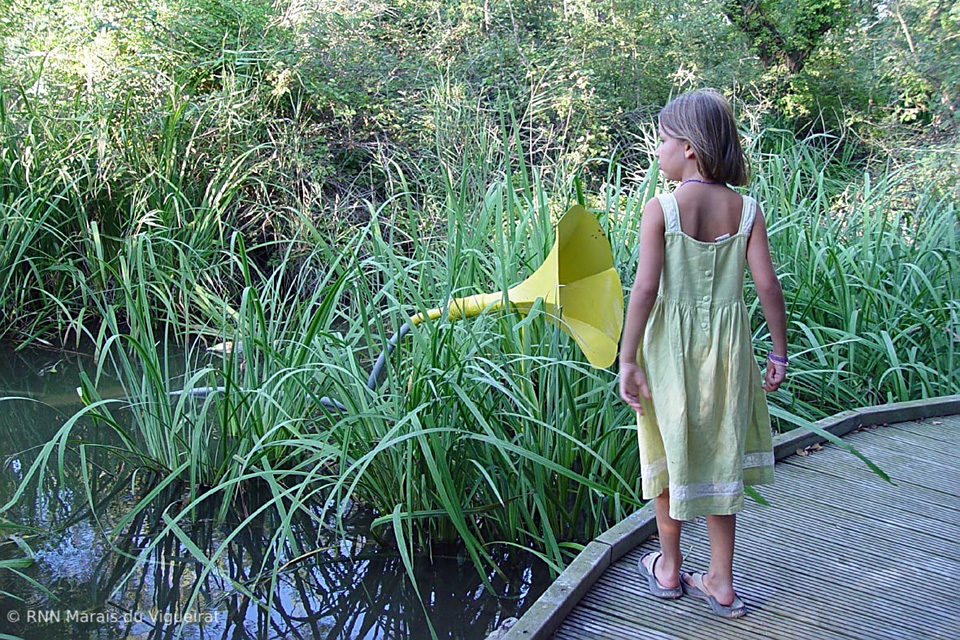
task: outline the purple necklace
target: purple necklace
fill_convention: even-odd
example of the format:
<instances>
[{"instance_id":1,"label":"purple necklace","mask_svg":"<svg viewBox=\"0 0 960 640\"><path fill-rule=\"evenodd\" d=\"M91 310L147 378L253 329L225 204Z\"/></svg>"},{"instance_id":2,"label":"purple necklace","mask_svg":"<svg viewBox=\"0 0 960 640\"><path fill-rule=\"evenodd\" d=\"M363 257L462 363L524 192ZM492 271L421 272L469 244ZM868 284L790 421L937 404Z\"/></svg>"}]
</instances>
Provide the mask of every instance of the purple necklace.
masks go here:
<instances>
[{"instance_id":1,"label":"purple necklace","mask_svg":"<svg viewBox=\"0 0 960 640\"><path fill-rule=\"evenodd\" d=\"M691 178L692 179L683 180L680 186L684 185L691 182L696 183L711 185L719 184L719 182L699 179L695 179Z\"/></svg>"}]
</instances>

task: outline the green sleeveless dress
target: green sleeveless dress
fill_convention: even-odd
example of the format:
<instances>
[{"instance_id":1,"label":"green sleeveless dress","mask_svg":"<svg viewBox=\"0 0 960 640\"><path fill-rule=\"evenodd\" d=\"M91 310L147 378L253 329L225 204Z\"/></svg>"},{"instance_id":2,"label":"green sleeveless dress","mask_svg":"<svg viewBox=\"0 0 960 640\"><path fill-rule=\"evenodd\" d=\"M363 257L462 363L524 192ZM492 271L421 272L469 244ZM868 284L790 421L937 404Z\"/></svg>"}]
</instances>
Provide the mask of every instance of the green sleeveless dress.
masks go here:
<instances>
[{"instance_id":1,"label":"green sleeveless dress","mask_svg":"<svg viewBox=\"0 0 960 640\"><path fill-rule=\"evenodd\" d=\"M713 242L701 242L681 232L676 200L672 194L658 196L665 217L664 260L658 297L651 311L638 354L638 363L646 373L652 400L642 399L644 414L637 417L643 495L649 500L670 489L670 516L681 521L704 515L729 515L743 509L744 485L772 483L774 461L770 420L751 337L750 321L743 297L747 242L756 214L756 201L745 195L738 234Z\"/></svg>"}]
</instances>

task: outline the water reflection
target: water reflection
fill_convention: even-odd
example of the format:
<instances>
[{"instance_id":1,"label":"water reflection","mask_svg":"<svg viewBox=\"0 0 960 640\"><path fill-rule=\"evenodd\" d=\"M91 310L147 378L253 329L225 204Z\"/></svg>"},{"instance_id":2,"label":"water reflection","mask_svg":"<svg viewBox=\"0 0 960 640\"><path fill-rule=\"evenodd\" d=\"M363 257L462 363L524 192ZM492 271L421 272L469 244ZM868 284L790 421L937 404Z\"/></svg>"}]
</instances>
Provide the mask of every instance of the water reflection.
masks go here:
<instances>
[{"instance_id":1,"label":"water reflection","mask_svg":"<svg viewBox=\"0 0 960 640\"><path fill-rule=\"evenodd\" d=\"M541 568L519 566L504 557L505 576L488 575L500 597L491 596L480 583L472 566L456 557L417 560L416 572L421 592L414 591L399 558L358 541L327 544L307 562L297 563L282 571L273 586L260 569L273 565L268 553L275 532L270 523L258 522L237 531L228 526L216 526L211 519L199 519L189 530L190 543L210 557L219 549L225 551L210 573L173 534L156 541L152 533L162 527L159 510L143 513L126 529L113 550L89 520L80 522L55 535L37 555L34 577L53 591L60 602L36 593L28 594L29 604L19 608L22 618L30 611L102 611L111 624L62 619L22 626L14 630L25 638L76 637L105 638L126 637L150 639L173 638L178 632L187 638L429 638L426 615L419 601L421 597L441 638L482 638L504 618L519 615L539 593L537 586L549 578ZM324 538L304 519L294 531L301 548ZM146 558L140 557L140 550L157 543ZM224 541L231 533L237 536L223 547Z\"/></svg>"},{"instance_id":2,"label":"water reflection","mask_svg":"<svg viewBox=\"0 0 960 640\"><path fill-rule=\"evenodd\" d=\"M505 618L521 615L551 580L544 565L503 554L500 574L491 570L487 576L496 593L486 590L469 560L452 553L449 557L417 558L415 571L420 592L414 589L398 556L366 541L365 530L370 515L356 508L345 537L333 535L317 513L303 513L289 524L291 535L281 549L276 546L278 522L272 509L259 518L245 519L269 493L246 492L241 513L234 513L226 524L215 522L216 505L181 522L183 529L158 537L181 506L181 486L170 485L128 523L124 519L139 496L145 495L158 479L142 473L132 477L123 460L98 447L85 450L87 464L81 466L76 445L66 454L63 478L52 469L39 485L34 482L5 516L11 523L41 526L50 535L24 537L35 552L35 562L26 573L49 590L48 594L0 568L0 632L16 634L28 640L81 639L254 638L328 639L341 638L429 638L428 616L440 638L482 639ZM80 405L74 390L81 361L78 357L0 353L0 396L19 395L43 402L0 400L0 453L4 462L0 475L0 502L9 500L26 474L39 446L50 440ZM91 423L79 425L79 440L102 442L109 436ZM0 560L15 556L20 550L8 542L0 545ZM87 504L85 485L91 486L97 504ZM206 566L196 559L198 553L217 559ZM286 562L278 575L269 570Z\"/></svg>"}]
</instances>

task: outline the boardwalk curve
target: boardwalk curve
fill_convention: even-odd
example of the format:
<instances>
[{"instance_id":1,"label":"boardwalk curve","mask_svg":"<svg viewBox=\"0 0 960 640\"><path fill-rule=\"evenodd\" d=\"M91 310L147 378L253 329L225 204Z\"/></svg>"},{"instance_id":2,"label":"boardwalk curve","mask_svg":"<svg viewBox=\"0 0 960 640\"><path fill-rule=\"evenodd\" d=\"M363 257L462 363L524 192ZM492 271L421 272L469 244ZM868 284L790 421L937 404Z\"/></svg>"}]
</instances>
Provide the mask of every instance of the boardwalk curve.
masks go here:
<instances>
[{"instance_id":1,"label":"boardwalk curve","mask_svg":"<svg viewBox=\"0 0 960 640\"><path fill-rule=\"evenodd\" d=\"M806 449L824 441L810 432L785 434L775 439L777 483L761 490L771 507L749 502L738 522L734 585L748 605L748 617L733 622L712 615L705 603L688 597L666 603L650 596L635 567L641 554L656 547L652 502L587 545L584 550L508 633L504 640L693 640L749 639L806 640L960 639L960 464L960 395L852 410L820 421L816 425L842 437L881 467L896 484L884 482L851 454L832 444ZM709 560L706 526L702 519L684 524L683 548L687 569L706 570Z\"/></svg>"}]
</instances>

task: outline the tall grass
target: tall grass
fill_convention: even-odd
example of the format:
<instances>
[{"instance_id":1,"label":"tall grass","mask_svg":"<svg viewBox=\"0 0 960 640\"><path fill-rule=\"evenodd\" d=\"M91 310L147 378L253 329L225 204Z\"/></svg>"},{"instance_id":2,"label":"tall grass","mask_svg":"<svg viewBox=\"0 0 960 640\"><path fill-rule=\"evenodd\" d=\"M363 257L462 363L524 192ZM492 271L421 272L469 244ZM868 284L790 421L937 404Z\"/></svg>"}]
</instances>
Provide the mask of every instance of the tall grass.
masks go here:
<instances>
[{"instance_id":1,"label":"tall grass","mask_svg":"<svg viewBox=\"0 0 960 640\"><path fill-rule=\"evenodd\" d=\"M27 334L50 331L51 310L57 306L55 301L67 298L74 284L62 278L55 268L58 252L70 242L69 212L83 208L83 189L71 168L76 158L71 144L78 142L69 131L60 131L64 139L52 134L53 125L35 111L33 103L25 96L20 96L21 108L15 118L7 107L16 100L0 86L0 308L7 320L0 331L0 335L19 327Z\"/></svg>"},{"instance_id":2,"label":"tall grass","mask_svg":"<svg viewBox=\"0 0 960 640\"><path fill-rule=\"evenodd\" d=\"M115 452L157 479L143 498L109 533L114 539L161 495L183 495L183 502L168 507L162 531L175 536L214 574L233 537L211 552L190 548L189 522L204 505L217 503L221 520L238 505L281 515L271 548L258 572L271 585L278 566L309 551L296 544L288 523L298 512L329 526L358 504L374 511L373 535L404 553L460 544L483 576L512 546L540 556L558 571L583 543L639 506L636 453L625 408L611 402L614 379L610 372L590 370L569 339L548 326L538 308L527 317L493 313L470 322L424 324L395 351L386 381L375 391L365 385L370 362L408 314L442 303L447 296L506 288L534 271L553 243L551 225L562 208L532 171L505 179L491 184L480 207L451 215L452 244L439 235L402 243L404 225L383 218L413 219L412 198L399 197L371 210L369 221L339 247L331 247L307 221L302 221L320 247L304 254L293 241L270 272L257 269L240 239L218 253L214 263L172 276L158 254L173 254L186 268L198 254L160 229L119 240L119 253L91 264L92 277L73 265L91 309L75 316L75 326L97 345L98 370L82 384L86 408L69 420L27 471L23 487L61 463L70 448L81 453L97 443L77 442L75 428L89 417L115 430L123 444ZM243 346L219 362L202 359L200 342L183 340L196 331ZM237 300L202 286L193 272L232 273L243 284ZM114 374L122 381L125 398L99 397L98 384ZM347 407L345 412L326 409L320 397L329 395ZM252 487L265 488L267 498L251 503ZM109 300L99 290L100 281L114 283ZM162 536L139 552L145 560Z\"/></svg>"},{"instance_id":3,"label":"tall grass","mask_svg":"<svg viewBox=\"0 0 960 640\"><path fill-rule=\"evenodd\" d=\"M373 511L372 536L398 550L412 572L413 554L456 546L487 580L506 549L536 555L558 571L585 542L641 505L633 416L615 397L615 372L591 370L570 339L547 323L544 309L535 305L530 314L488 313L467 321L422 322L392 353L384 382L374 390L367 386L369 366L408 317L459 296L505 290L532 274L553 246L553 223L577 197L575 183L584 166L532 164L512 115L457 124L469 132L470 147L413 177L389 161L380 169L391 192L363 204L308 199L297 209L275 210L289 236L252 244L238 225L248 189L261 189L254 156L232 155L203 189L190 183L181 157L203 136L188 108L177 108L154 137L129 142L162 153L130 152L143 177L126 185L121 218L111 224L79 207L91 193L71 186L66 206L43 210L41 184L64 190L63 173L10 180L0 238L33 238L52 230L48 244L4 240L1 299L35 313L31 337L49 336L49 327L83 337L95 346L98 365L81 383L85 405L39 450L19 489L0 511L8 513L32 483L100 445L82 438L78 425L93 418L120 437L112 451L146 479L140 501L107 532L112 541L154 509L159 513L156 535L138 549L116 549L145 563L170 535L201 563L198 585L218 575L234 541L265 514L276 515L268 546L247 582L224 577L237 592L268 607L277 595L279 568L311 556L310 541L294 535L298 518L345 536L344 516L359 506ZM834 173L834 148L820 140L792 143L771 151L762 138L752 150L757 177L752 189L763 205L790 312L791 379L771 400L784 428L860 404L957 392L958 299L957 210L953 200L914 188L908 168L877 176ZM584 198L607 232L626 292L632 284L642 204L663 186L655 173L603 159L590 161L590 173L608 178ZM190 532L193 524L211 512L232 529L212 548L200 548ZM758 362L769 344L754 297L749 296L756 323ZM120 378L123 398L100 394L111 377ZM207 345L227 341L236 347L221 357L206 353ZM93 185L96 174L76 171L69 185ZM441 193L415 192L414 184L443 184ZM354 222L331 231L330 219ZM10 143L8 159L25 151ZM650 137L638 143L650 153Z\"/></svg>"},{"instance_id":4,"label":"tall grass","mask_svg":"<svg viewBox=\"0 0 960 640\"><path fill-rule=\"evenodd\" d=\"M120 103L120 111L104 123L75 104L64 106L56 118L40 112L25 92L0 91L0 172L0 306L7 320L0 332L22 343L36 341L65 343L74 328L76 342L98 324L104 306L113 307L121 324L126 323L125 281L149 283L139 291L146 296L128 306L149 305L154 319L169 326L177 338L221 325L221 315L203 316L203 304L191 305L194 296L202 303L202 292L210 291L218 298L236 296L242 287L238 266L223 254L247 209L256 205L241 198L257 190L256 169L263 164L261 144L237 150L219 149L221 156L212 156L207 141L220 116L217 106L204 108L176 93L168 97L160 119L155 121L135 111L130 103ZM6 105L16 105L15 114Z\"/></svg>"},{"instance_id":5,"label":"tall grass","mask_svg":"<svg viewBox=\"0 0 960 640\"><path fill-rule=\"evenodd\" d=\"M591 370L570 339L547 322L544 309L419 324L392 352L385 378L375 390L366 383L371 364L407 317L463 295L504 290L531 275L551 249L554 222L576 198L578 178L589 177L585 201L607 231L626 294L633 281L642 204L663 188L654 166L625 165L616 158L651 157L656 135L648 126L626 155L584 160L567 83L530 85L522 112L488 107L509 99L475 96L447 72L427 90L424 110L405 95L368 124L374 95L342 84L321 62L298 63L295 40L310 44L310 35L287 24L270 22L271 4L255 3L239 12L187 12L169 23L167 49L161 78L128 67L104 80L104 95L55 81L51 94L0 86L0 306L0 336L27 342L90 344L98 364L78 381L85 405L24 460L22 483L0 508L0 517L20 515L41 482L78 464L91 510L102 490L93 450L122 459L138 498L105 532L119 559L113 593L176 546L198 562L186 609L200 602L206 580L215 577L241 598L269 609L279 597L283 571L313 557L329 535L347 537L346 514L369 509L372 537L399 553L412 576L415 556L455 548L488 583L506 553L535 555L557 572L588 540L641 505L633 415L616 399L615 372ZM764 208L789 311L790 380L770 398L780 429L802 424L853 406L960 392L960 267L957 198L910 167L861 173L843 142L817 136L803 141L769 130L752 132L753 191ZM434 136L434 153L398 154L380 123L390 123L408 138ZM263 550L239 576L223 570L245 536ZM770 345L757 303L748 288L759 363ZM32 545L23 544L0 559L0 567L24 575ZM349 168L353 182L324 183L336 153ZM116 435L115 445L91 439L84 426L92 420ZM223 529L212 545L196 541L211 521ZM205 350L216 341L236 348L220 357ZM359 60L350 70L387 69ZM151 535L131 543L145 522Z\"/></svg>"},{"instance_id":6,"label":"tall grass","mask_svg":"<svg viewBox=\"0 0 960 640\"><path fill-rule=\"evenodd\" d=\"M911 165L875 175L866 172L841 182L831 176L830 153L839 148L839 141L815 140L808 144L795 144L759 158L760 168L755 189L769 217L771 243L787 298L792 359L791 382L776 399L792 411L813 418L858 406L952 394L960 388L958 361L957 301L960 297L960 231L957 202L936 192L937 184L918 184Z\"/></svg>"}]
</instances>

